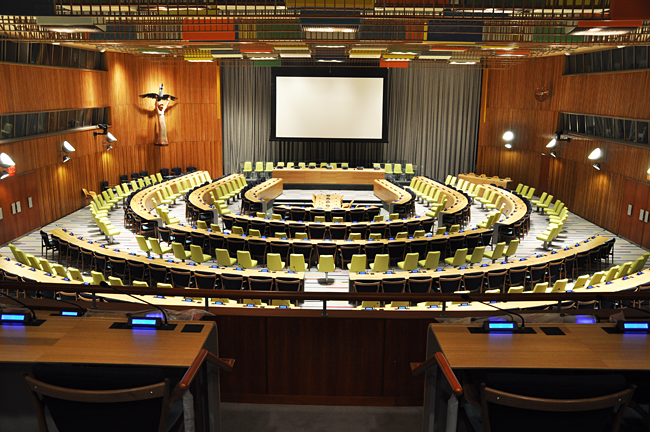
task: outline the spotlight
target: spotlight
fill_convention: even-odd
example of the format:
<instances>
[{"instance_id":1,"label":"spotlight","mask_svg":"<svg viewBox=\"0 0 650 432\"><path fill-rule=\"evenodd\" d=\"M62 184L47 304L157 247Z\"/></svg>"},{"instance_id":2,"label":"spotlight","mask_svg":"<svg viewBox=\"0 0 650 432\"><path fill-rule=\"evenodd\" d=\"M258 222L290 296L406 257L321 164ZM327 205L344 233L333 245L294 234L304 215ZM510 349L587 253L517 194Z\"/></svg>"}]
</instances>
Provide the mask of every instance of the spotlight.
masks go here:
<instances>
[{"instance_id":1,"label":"spotlight","mask_svg":"<svg viewBox=\"0 0 650 432\"><path fill-rule=\"evenodd\" d=\"M0 156L0 167L4 168L8 168L15 165L14 161L5 153L1 153Z\"/></svg>"},{"instance_id":2,"label":"spotlight","mask_svg":"<svg viewBox=\"0 0 650 432\"><path fill-rule=\"evenodd\" d=\"M112 134L108 132L108 125L104 124L101 124L97 125L98 128L103 130L103 132L92 132L95 137L99 135L104 135L106 136L106 140L110 143L116 142L117 140Z\"/></svg>"},{"instance_id":3,"label":"spotlight","mask_svg":"<svg viewBox=\"0 0 650 432\"><path fill-rule=\"evenodd\" d=\"M549 154L553 157L556 158L557 156L556 152L554 151L553 151Z\"/></svg>"},{"instance_id":4,"label":"spotlight","mask_svg":"<svg viewBox=\"0 0 650 432\"><path fill-rule=\"evenodd\" d=\"M512 144L510 143L506 143L505 146L506 148L510 149L512 148Z\"/></svg>"},{"instance_id":5,"label":"spotlight","mask_svg":"<svg viewBox=\"0 0 650 432\"><path fill-rule=\"evenodd\" d=\"M601 158L602 154L602 152L600 148L596 148L596 149L591 152L591 153L588 157L589 160L597 160Z\"/></svg>"},{"instance_id":6,"label":"spotlight","mask_svg":"<svg viewBox=\"0 0 650 432\"><path fill-rule=\"evenodd\" d=\"M110 144L104 142L103 145L104 146L106 147L106 151L109 151L113 149L113 146Z\"/></svg>"},{"instance_id":7,"label":"spotlight","mask_svg":"<svg viewBox=\"0 0 650 432\"><path fill-rule=\"evenodd\" d=\"M63 157L63 163L67 162L71 159L70 157L66 155L66 156Z\"/></svg>"},{"instance_id":8,"label":"spotlight","mask_svg":"<svg viewBox=\"0 0 650 432\"><path fill-rule=\"evenodd\" d=\"M7 178L9 175L9 173L5 170L3 170L0 174L0 180L3 179Z\"/></svg>"},{"instance_id":9,"label":"spotlight","mask_svg":"<svg viewBox=\"0 0 650 432\"><path fill-rule=\"evenodd\" d=\"M74 152L75 150L75 149L68 141L64 141L62 148L63 152L68 153Z\"/></svg>"},{"instance_id":10,"label":"spotlight","mask_svg":"<svg viewBox=\"0 0 650 432\"><path fill-rule=\"evenodd\" d=\"M506 131L503 135L503 139L507 141L511 141L514 137L514 136L513 132L509 131Z\"/></svg>"},{"instance_id":11,"label":"spotlight","mask_svg":"<svg viewBox=\"0 0 650 432\"><path fill-rule=\"evenodd\" d=\"M554 137L546 146L546 148L555 148L557 144L557 141Z\"/></svg>"},{"instance_id":12,"label":"spotlight","mask_svg":"<svg viewBox=\"0 0 650 432\"><path fill-rule=\"evenodd\" d=\"M601 170L601 165L600 163L596 163L592 165L594 166L593 167L598 170Z\"/></svg>"}]
</instances>

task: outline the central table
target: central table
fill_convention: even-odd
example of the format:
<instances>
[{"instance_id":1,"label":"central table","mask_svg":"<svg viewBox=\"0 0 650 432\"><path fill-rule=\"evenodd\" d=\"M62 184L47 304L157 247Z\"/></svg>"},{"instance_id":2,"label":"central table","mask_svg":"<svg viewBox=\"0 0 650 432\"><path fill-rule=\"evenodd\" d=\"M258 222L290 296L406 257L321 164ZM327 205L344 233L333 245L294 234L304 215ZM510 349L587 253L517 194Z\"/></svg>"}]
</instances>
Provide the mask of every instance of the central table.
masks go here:
<instances>
[{"instance_id":1,"label":"central table","mask_svg":"<svg viewBox=\"0 0 650 432\"><path fill-rule=\"evenodd\" d=\"M313 194L313 207L316 208L328 209L339 208L343 208L343 195L337 194Z\"/></svg>"},{"instance_id":2,"label":"central table","mask_svg":"<svg viewBox=\"0 0 650 432\"><path fill-rule=\"evenodd\" d=\"M378 170L366 169L362 170L337 168L333 169L320 168L280 169L273 169L273 178L282 178L285 184L365 184L372 185L375 179L384 179L384 171Z\"/></svg>"}]
</instances>

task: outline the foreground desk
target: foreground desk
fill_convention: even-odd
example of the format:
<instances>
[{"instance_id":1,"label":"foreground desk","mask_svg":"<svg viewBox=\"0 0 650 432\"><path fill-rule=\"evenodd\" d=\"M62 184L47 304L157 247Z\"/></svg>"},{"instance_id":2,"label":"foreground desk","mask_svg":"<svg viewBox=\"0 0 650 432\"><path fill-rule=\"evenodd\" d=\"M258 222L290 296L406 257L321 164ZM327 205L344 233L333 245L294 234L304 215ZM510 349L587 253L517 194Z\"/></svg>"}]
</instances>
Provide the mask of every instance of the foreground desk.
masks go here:
<instances>
[{"instance_id":1,"label":"foreground desk","mask_svg":"<svg viewBox=\"0 0 650 432\"><path fill-rule=\"evenodd\" d=\"M471 371L475 372L525 370L537 371L541 369L553 371L567 370L574 371L624 371L645 372L650 371L650 334L613 334L604 330L615 326L611 324L526 324L535 331L529 334L497 334L471 333L467 327L478 327L478 324L430 324L427 333L427 359L441 351L456 374L460 371ZM431 368L426 376L423 424L423 431L441 430L446 411L450 416L453 410L447 411L443 401L448 393L440 378L436 373L437 368ZM447 426L455 424L455 418L446 417ZM547 335L548 330L563 333Z\"/></svg>"},{"instance_id":2,"label":"foreground desk","mask_svg":"<svg viewBox=\"0 0 650 432\"><path fill-rule=\"evenodd\" d=\"M310 168L298 169L273 169L273 178L282 178L285 184L365 184L372 185L375 179L384 179L384 171L380 170L365 169L363 170L349 169L345 170L341 168L332 169L320 168L308 169Z\"/></svg>"},{"instance_id":3,"label":"foreground desk","mask_svg":"<svg viewBox=\"0 0 650 432\"><path fill-rule=\"evenodd\" d=\"M25 389L26 391L0 392L0 422L3 432L8 432L13 424L21 431L37 428L25 428L21 421L30 420L36 425L36 416L20 372L28 371L30 364L39 363L91 364L144 366L178 369L183 372L190 366L201 349L205 349L218 356L217 329L215 323L175 321L176 329L169 331L110 329L114 322L124 322L126 318L54 317L44 312L38 316L46 321L39 326L0 326L0 361L2 368L0 375L5 388ZM219 385L216 371L210 378L212 382L205 382L208 402L197 411L198 426L207 431L211 422L211 430L219 430ZM22 415L22 420L13 423L18 415ZM194 329L199 332L188 331L198 324Z\"/></svg>"}]
</instances>

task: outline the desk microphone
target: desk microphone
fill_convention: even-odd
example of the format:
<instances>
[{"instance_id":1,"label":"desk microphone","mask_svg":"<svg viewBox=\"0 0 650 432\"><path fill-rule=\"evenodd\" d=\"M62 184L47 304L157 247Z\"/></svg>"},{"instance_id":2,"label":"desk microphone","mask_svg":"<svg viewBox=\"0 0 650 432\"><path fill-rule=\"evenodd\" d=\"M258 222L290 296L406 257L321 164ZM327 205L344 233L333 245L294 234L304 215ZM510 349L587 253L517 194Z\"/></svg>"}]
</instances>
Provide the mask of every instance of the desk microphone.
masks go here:
<instances>
[{"instance_id":1,"label":"desk microphone","mask_svg":"<svg viewBox=\"0 0 650 432\"><path fill-rule=\"evenodd\" d=\"M23 302L0 291L0 295L1 295L21 305L30 311L32 315L33 320L36 321L36 317L35 312L32 308L28 306L24 303Z\"/></svg>"},{"instance_id":2,"label":"desk microphone","mask_svg":"<svg viewBox=\"0 0 650 432\"><path fill-rule=\"evenodd\" d=\"M134 296L134 295L127 293L109 284L105 281L101 281L99 284L100 286L105 288L109 288L121 294L129 296L135 299L155 308L161 311L163 317L164 325L168 325L167 314L165 310L160 307L145 300Z\"/></svg>"},{"instance_id":3,"label":"desk microphone","mask_svg":"<svg viewBox=\"0 0 650 432\"><path fill-rule=\"evenodd\" d=\"M506 310L488 303L482 301L478 301L473 299L467 294L461 294L461 297L463 300L476 301L485 305L489 306L505 313L511 316L512 317L513 315L517 316L521 319L522 323L521 328L523 329L525 326L525 322L524 318L520 314Z\"/></svg>"},{"instance_id":4,"label":"desk microphone","mask_svg":"<svg viewBox=\"0 0 650 432\"><path fill-rule=\"evenodd\" d=\"M626 308L630 308L636 310L641 311L645 313L650 314L650 311L632 306L627 305ZM608 300L605 296L601 295L597 295L596 298L596 300L601 301Z\"/></svg>"}]
</instances>

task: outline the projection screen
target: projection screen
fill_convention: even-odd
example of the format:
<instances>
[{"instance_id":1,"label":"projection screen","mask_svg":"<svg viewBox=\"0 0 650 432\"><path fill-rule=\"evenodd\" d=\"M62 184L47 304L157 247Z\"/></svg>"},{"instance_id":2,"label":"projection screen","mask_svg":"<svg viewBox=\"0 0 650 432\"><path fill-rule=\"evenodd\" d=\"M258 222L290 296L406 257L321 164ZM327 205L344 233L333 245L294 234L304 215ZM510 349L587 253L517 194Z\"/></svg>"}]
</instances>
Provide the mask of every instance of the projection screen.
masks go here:
<instances>
[{"instance_id":1,"label":"projection screen","mask_svg":"<svg viewBox=\"0 0 650 432\"><path fill-rule=\"evenodd\" d=\"M387 111L386 102L387 74L385 70L360 68L335 70L328 68L274 68L273 74L272 122L271 141L304 141L387 142Z\"/></svg>"}]
</instances>

